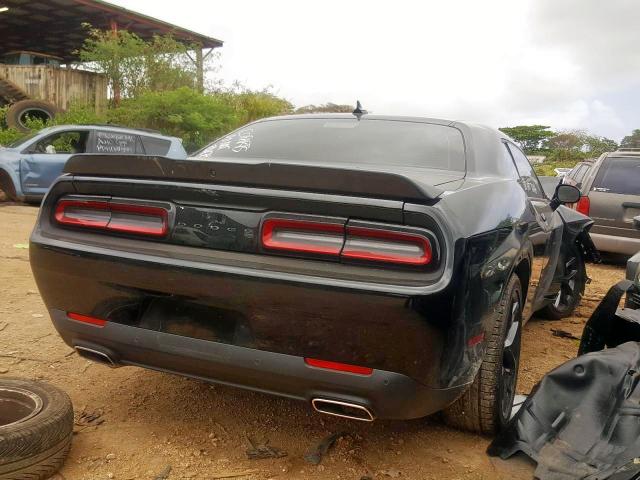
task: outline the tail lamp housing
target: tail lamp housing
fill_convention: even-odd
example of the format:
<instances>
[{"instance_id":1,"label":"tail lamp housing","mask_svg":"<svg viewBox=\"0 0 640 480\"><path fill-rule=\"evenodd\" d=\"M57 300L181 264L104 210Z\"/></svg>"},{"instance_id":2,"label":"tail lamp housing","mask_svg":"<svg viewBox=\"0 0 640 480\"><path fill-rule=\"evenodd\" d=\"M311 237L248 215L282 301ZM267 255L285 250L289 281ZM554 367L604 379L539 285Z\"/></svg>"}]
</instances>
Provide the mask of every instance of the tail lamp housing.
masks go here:
<instances>
[{"instance_id":1,"label":"tail lamp housing","mask_svg":"<svg viewBox=\"0 0 640 480\"><path fill-rule=\"evenodd\" d=\"M75 227L151 237L161 238L166 236L169 230L169 209L161 206L142 204L124 199L100 199L62 198L56 205L54 217L58 224Z\"/></svg>"},{"instance_id":2,"label":"tail lamp housing","mask_svg":"<svg viewBox=\"0 0 640 480\"><path fill-rule=\"evenodd\" d=\"M576 205L576 210L584 215L589 216L590 208L590 200L588 196L581 196L579 200Z\"/></svg>"},{"instance_id":3,"label":"tail lamp housing","mask_svg":"<svg viewBox=\"0 0 640 480\"><path fill-rule=\"evenodd\" d=\"M380 224L369 224L365 226L345 224L345 221L332 221L322 222L314 220L272 217L264 220L261 235L261 243L264 250L287 254L308 254L337 259L417 267L429 265L433 261L434 251L431 235L426 232L407 231L406 227Z\"/></svg>"}]
</instances>

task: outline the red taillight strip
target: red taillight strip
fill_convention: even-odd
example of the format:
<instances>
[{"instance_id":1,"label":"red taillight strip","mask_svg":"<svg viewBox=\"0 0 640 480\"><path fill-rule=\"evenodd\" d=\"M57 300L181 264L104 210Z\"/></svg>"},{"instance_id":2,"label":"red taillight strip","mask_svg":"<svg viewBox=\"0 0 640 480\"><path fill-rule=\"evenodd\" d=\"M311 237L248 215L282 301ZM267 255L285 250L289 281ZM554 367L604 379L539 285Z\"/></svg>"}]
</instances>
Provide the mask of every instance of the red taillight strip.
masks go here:
<instances>
[{"instance_id":1,"label":"red taillight strip","mask_svg":"<svg viewBox=\"0 0 640 480\"><path fill-rule=\"evenodd\" d=\"M94 228L110 231L160 237L164 237L168 232L168 212L165 208L146 205L75 199L61 199L56 206L54 217L59 224L72 226ZM159 221L159 225L146 225L142 219L136 225L136 215L143 217L149 217ZM104 218L90 218L91 211L106 214ZM125 218L119 218L112 213L132 214ZM67 212L71 208L77 208L80 212Z\"/></svg>"},{"instance_id":2,"label":"red taillight strip","mask_svg":"<svg viewBox=\"0 0 640 480\"><path fill-rule=\"evenodd\" d=\"M89 210L109 212L109 203L105 201L77 200L66 200L62 199L57 203L54 216L59 224L98 228L106 228L109 222L109 218L100 219L80 218L66 215L66 208L74 207Z\"/></svg>"},{"instance_id":3,"label":"red taillight strip","mask_svg":"<svg viewBox=\"0 0 640 480\"><path fill-rule=\"evenodd\" d=\"M303 359L307 365L317 368L332 370L337 371L362 375L370 375L373 373L373 369L371 368L353 365L335 362L323 360L308 358Z\"/></svg>"},{"instance_id":4,"label":"red taillight strip","mask_svg":"<svg viewBox=\"0 0 640 480\"><path fill-rule=\"evenodd\" d=\"M351 237L375 239L395 241L417 245L422 249L422 255L418 257L412 257L372 251L351 249L347 243L342 252L341 256L347 258L410 265L426 265L431 262L432 256L432 252L431 243L428 238L417 234L402 232L349 226L346 231L347 235L347 242Z\"/></svg>"},{"instance_id":5,"label":"red taillight strip","mask_svg":"<svg viewBox=\"0 0 640 480\"><path fill-rule=\"evenodd\" d=\"M344 226L341 224L337 224L288 219L271 218L264 221L262 229L262 245L269 249L281 250L306 253L329 255L338 255L342 248L342 242L338 245L325 245L298 243L290 241L281 241L275 238L275 234L278 229L284 229L301 232L316 232L322 234L333 234L342 237L344 236Z\"/></svg>"},{"instance_id":6,"label":"red taillight strip","mask_svg":"<svg viewBox=\"0 0 640 480\"><path fill-rule=\"evenodd\" d=\"M116 219L112 217L107 227L108 230L120 232L162 237L166 235L168 231L168 213L166 209L159 207L132 204L110 203L109 205L111 212L119 212L143 215L160 218L162 224L158 226L146 226L138 225L118 224Z\"/></svg>"},{"instance_id":7,"label":"red taillight strip","mask_svg":"<svg viewBox=\"0 0 640 480\"><path fill-rule=\"evenodd\" d=\"M100 327L104 327L106 323L106 320L93 317L72 312L68 312L67 317L73 320L80 322L89 324Z\"/></svg>"}]
</instances>

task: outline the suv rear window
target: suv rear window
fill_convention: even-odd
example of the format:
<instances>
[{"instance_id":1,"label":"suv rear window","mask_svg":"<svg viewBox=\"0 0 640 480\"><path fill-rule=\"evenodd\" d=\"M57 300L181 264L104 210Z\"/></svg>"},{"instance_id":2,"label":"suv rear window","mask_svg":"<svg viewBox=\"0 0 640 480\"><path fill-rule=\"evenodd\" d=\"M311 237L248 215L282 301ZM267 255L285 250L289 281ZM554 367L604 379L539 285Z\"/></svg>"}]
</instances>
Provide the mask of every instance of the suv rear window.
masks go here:
<instances>
[{"instance_id":1,"label":"suv rear window","mask_svg":"<svg viewBox=\"0 0 640 480\"><path fill-rule=\"evenodd\" d=\"M162 156L167 154L172 143L168 140L154 137L140 136L144 149L144 153L148 155L155 155Z\"/></svg>"},{"instance_id":2,"label":"suv rear window","mask_svg":"<svg viewBox=\"0 0 640 480\"><path fill-rule=\"evenodd\" d=\"M464 171L466 166L463 137L459 130L448 126L406 121L363 119L359 121L355 117L342 119L327 118L279 120L260 122L241 129L218 140L193 155L202 159L259 159L321 164L366 164L425 167L429 168Z\"/></svg>"},{"instance_id":3,"label":"suv rear window","mask_svg":"<svg viewBox=\"0 0 640 480\"><path fill-rule=\"evenodd\" d=\"M592 189L598 191L621 194L634 195L640 195L640 158L616 157L610 157L605 159L601 168L594 182Z\"/></svg>"}]
</instances>

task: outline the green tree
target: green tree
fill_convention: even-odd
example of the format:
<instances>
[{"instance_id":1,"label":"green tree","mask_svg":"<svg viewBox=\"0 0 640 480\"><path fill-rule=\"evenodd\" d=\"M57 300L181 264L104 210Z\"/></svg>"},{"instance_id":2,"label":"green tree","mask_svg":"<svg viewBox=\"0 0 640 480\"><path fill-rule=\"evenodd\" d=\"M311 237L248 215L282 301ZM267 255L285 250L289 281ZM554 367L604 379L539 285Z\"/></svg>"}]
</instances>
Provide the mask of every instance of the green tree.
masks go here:
<instances>
[{"instance_id":1,"label":"green tree","mask_svg":"<svg viewBox=\"0 0 640 480\"><path fill-rule=\"evenodd\" d=\"M342 104L336 104L329 102L329 103L318 105L314 105L312 104L300 107L293 112L297 114L322 113L350 113L354 111L354 106Z\"/></svg>"},{"instance_id":2,"label":"green tree","mask_svg":"<svg viewBox=\"0 0 640 480\"><path fill-rule=\"evenodd\" d=\"M169 91L184 87L195 87L197 80L196 67L188 52L200 47L187 45L179 42L169 35L155 36L149 41L145 41L133 33L123 30L115 32L90 29L89 35L79 53L80 58L87 68L105 75L117 105L120 98L131 98L150 91ZM214 71L215 56L206 58L205 72Z\"/></svg>"},{"instance_id":3,"label":"green tree","mask_svg":"<svg viewBox=\"0 0 640 480\"><path fill-rule=\"evenodd\" d=\"M618 144L613 140L605 137L594 135L586 135L583 137L583 141L586 151L593 157L599 157L602 153L614 151L618 149Z\"/></svg>"},{"instance_id":4,"label":"green tree","mask_svg":"<svg viewBox=\"0 0 640 480\"><path fill-rule=\"evenodd\" d=\"M640 148L640 129L634 129L630 135L624 137L619 147L628 148Z\"/></svg>"},{"instance_id":5,"label":"green tree","mask_svg":"<svg viewBox=\"0 0 640 480\"><path fill-rule=\"evenodd\" d=\"M526 153L534 153L546 149L546 140L555 135L553 131L551 131L549 126L537 125L522 125L520 126L499 128L501 131L506 134L518 143Z\"/></svg>"},{"instance_id":6,"label":"green tree","mask_svg":"<svg viewBox=\"0 0 640 480\"><path fill-rule=\"evenodd\" d=\"M123 99L120 107L109 110L108 115L110 121L117 124L140 128L149 128L158 130L165 134L182 138L186 151L192 151L232 129L239 123L238 113L232 104L225 98L219 95L207 95L201 94L190 88L184 87L174 91L162 92L145 92L133 98Z\"/></svg>"}]
</instances>

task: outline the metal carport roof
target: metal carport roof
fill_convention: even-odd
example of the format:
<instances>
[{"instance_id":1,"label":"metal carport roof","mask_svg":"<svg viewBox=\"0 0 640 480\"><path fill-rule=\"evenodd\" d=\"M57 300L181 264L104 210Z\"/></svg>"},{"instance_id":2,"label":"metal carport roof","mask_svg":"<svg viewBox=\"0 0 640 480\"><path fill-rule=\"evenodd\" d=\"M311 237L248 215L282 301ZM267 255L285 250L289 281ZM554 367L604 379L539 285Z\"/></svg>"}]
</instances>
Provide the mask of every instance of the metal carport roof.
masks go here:
<instances>
[{"instance_id":1,"label":"metal carport roof","mask_svg":"<svg viewBox=\"0 0 640 480\"><path fill-rule=\"evenodd\" d=\"M144 39L149 39L155 34L171 34L179 41L201 45L204 49L222 47L222 41L177 26L100 0L0 0L0 54L18 50L32 51L60 57L69 62L77 60L76 51L80 49L87 36L87 31L83 24L87 23L96 28L104 29L121 28L134 33Z\"/></svg>"}]
</instances>

